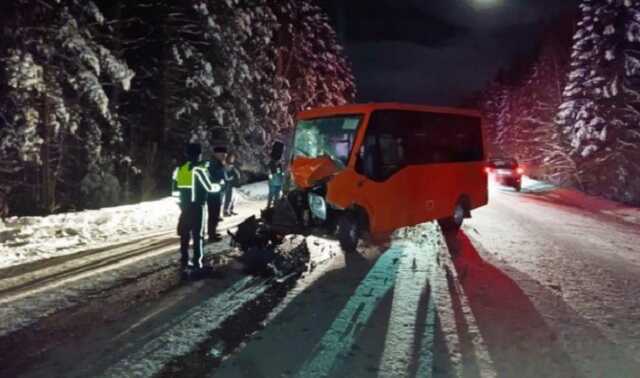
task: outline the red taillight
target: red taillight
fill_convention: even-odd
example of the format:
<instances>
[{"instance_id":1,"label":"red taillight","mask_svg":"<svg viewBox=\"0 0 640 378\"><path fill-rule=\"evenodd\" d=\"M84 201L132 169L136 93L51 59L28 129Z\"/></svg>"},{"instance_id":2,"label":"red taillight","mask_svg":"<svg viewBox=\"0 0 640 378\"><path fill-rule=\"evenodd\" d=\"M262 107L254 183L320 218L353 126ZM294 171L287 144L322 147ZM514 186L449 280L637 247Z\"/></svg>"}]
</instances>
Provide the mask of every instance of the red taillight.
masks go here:
<instances>
[{"instance_id":1,"label":"red taillight","mask_svg":"<svg viewBox=\"0 0 640 378\"><path fill-rule=\"evenodd\" d=\"M491 168L489 167L485 167L484 169L485 173L489 174L491 172Z\"/></svg>"},{"instance_id":2,"label":"red taillight","mask_svg":"<svg viewBox=\"0 0 640 378\"><path fill-rule=\"evenodd\" d=\"M522 167L518 167L516 171L519 175L525 174L524 173L524 169Z\"/></svg>"}]
</instances>

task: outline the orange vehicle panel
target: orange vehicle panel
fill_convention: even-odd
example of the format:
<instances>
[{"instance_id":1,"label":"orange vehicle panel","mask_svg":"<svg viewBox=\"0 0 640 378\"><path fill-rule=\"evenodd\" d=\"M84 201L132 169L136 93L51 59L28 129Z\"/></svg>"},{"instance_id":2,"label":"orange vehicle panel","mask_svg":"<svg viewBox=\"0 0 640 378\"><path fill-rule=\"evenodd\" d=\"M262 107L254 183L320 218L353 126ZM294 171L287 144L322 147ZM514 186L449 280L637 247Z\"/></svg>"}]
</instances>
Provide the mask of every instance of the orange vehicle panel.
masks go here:
<instances>
[{"instance_id":1,"label":"orange vehicle panel","mask_svg":"<svg viewBox=\"0 0 640 378\"><path fill-rule=\"evenodd\" d=\"M322 156L317 158L313 158L299 157L294 160L290 166L290 170L293 176L294 181L297 186L301 188L308 188L314 185L319 180L338 172L338 168L330 158L326 156Z\"/></svg>"},{"instance_id":2,"label":"orange vehicle panel","mask_svg":"<svg viewBox=\"0 0 640 378\"><path fill-rule=\"evenodd\" d=\"M332 176L327 185L326 201L337 209L347 209L358 206L367 211L372 236L386 234L396 229L450 216L462 195L467 196L470 210L487 204L487 177L484 160L471 162L411 165L404 167L383 182L376 182L356 172L355 167L359 152L366 133L371 113L376 110L403 110L452 114L480 117L479 113L474 111L449 108L389 103L376 104L349 105L327 108L312 109L298 114L300 120L346 115L361 114L363 118L357 132L346 168L339 171L329 157L309 158L298 157L292 161L291 170L296 186L303 188L311 187L315 182L327 176ZM483 135L483 145L486 149Z\"/></svg>"}]
</instances>

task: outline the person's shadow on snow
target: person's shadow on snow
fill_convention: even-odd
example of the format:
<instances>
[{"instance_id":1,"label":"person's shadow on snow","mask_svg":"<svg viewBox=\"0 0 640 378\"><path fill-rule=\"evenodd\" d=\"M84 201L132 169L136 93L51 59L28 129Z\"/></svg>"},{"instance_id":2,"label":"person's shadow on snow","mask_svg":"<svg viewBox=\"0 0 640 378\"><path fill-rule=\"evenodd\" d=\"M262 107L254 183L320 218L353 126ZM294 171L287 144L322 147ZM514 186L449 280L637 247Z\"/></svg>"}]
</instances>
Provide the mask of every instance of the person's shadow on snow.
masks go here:
<instances>
[{"instance_id":1,"label":"person's shadow on snow","mask_svg":"<svg viewBox=\"0 0 640 378\"><path fill-rule=\"evenodd\" d=\"M587 372L587 376L604 376L629 377L640 371L640 365L618 345L612 342L588 320L584 318L547 287L523 273L505 264L501 270L485 260L482 256L491 256L477 242L472 242L463 231L444 234L457 274L457 282L452 272L447 269L447 281L453 304L464 360L473 361L473 347L462 305L461 296L465 296L499 377L581 377ZM531 301L529 295L535 296L537 302L553 303L551 307L540 307L552 313L547 315L563 319L562 326L552 329ZM526 293L514 279L527 288ZM481 256L478 249L483 252ZM578 363L579 370L574 361Z\"/></svg>"}]
</instances>

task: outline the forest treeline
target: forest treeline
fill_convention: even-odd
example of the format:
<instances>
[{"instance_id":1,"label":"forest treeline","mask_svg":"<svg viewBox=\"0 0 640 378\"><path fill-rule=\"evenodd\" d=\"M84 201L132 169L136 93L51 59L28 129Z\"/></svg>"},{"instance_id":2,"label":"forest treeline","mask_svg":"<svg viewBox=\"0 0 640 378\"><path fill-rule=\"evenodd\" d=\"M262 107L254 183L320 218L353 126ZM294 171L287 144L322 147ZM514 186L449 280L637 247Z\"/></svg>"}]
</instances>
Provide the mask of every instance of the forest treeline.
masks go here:
<instances>
[{"instance_id":1,"label":"forest treeline","mask_svg":"<svg viewBox=\"0 0 640 378\"><path fill-rule=\"evenodd\" d=\"M523 64L517 64L509 71L502 71L478 98L478 102L486 117L489 139L493 155L514 156L531 168L531 174L556 184L575 187L588 193L635 205L640 205L640 0L581 0L577 13L564 16L547 26L541 37L538 50L533 59Z\"/></svg>"},{"instance_id":2,"label":"forest treeline","mask_svg":"<svg viewBox=\"0 0 640 378\"><path fill-rule=\"evenodd\" d=\"M273 141L287 135L297 111L315 106L335 105L353 101L355 94L353 74L326 15L314 0L11 0L0 4L1 35L0 41L0 214L42 214L131 202L166 194L172 168L181 157L184 144L190 141L200 141L207 155L215 144L223 144L237 153L247 170L260 171Z\"/></svg>"}]
</instances>

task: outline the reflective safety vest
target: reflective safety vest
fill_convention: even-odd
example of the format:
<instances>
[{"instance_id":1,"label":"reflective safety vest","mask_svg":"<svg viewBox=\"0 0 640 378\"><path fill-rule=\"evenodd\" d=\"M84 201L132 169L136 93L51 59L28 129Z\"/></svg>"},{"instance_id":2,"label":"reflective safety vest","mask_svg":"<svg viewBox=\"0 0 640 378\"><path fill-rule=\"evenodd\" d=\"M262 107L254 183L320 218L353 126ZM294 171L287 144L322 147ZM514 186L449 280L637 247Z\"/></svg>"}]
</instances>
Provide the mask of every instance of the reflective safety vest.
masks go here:
<instances>
[{"instance_id":1,"label":"reflective safety vest","mask_svg":"<svg viewBox=\"0 0 640 378\"><path fill-rule=\"evenodd\" d=\"M199 163L195 164L190 161L174 169L173 176L172 195L180 198L181 204L194 203L194 202L203 203L206 199L208 193L218 193L221 189L221 185L213 183L212 184L206 165Z\"/></svg>"},{"instance_id":2,"label":"reflective safety vest","mask_svg":"<svg viewBox=\"0 0 640 378\"><path fill-rule=\"evenodd\" d=\"M177 168L176 177L177 189L185 189L187 188L191 190L193 182L193 170L190 163L187 163Z\"/></svg>"}]
</instances>

